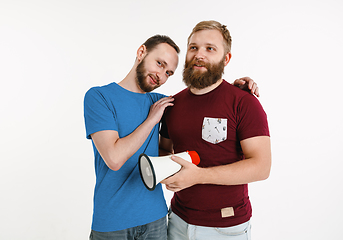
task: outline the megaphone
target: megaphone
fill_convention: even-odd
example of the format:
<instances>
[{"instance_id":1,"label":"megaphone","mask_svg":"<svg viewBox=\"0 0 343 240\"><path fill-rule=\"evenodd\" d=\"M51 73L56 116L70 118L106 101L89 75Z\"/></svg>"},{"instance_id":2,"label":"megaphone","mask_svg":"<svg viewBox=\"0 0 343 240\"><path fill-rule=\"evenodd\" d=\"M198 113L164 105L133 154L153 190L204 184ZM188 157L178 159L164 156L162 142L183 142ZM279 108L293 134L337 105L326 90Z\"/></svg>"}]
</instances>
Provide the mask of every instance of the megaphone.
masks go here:
<instances>
[{"instance_id":1,"label":"megaphone","mask_svg":"<svg viewBox=\"0 0 343 240\"><path fill-rule=\"evenodd\" d=\"M171 161L171 156L177 156L182 158L196 165L200 164L200 158L196 151L187 151L173 155L158 157L150 157L145 154L140 154L139 159L139 169L142 180L147 189L151 191L155 189L156 185L161 181L177 172L181 169L181 165L172 160Z\"/></svg>"}]
</instances>

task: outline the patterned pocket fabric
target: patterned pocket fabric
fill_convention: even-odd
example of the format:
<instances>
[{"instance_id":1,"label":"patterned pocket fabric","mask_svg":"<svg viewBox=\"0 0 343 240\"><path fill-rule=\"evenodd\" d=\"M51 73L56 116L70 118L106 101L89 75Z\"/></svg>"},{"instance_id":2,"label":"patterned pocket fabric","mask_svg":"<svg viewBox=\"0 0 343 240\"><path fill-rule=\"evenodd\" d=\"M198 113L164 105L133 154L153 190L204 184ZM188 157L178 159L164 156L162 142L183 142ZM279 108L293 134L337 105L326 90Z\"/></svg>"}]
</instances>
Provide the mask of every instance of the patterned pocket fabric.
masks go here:
<instances>
[{"instance_id":1,"label":"patterned pocket fabric","mask_svg":"<svg viewBox=\"0 0 343 240\"><path fill-rule=\"evenodd\" d=\"M215 144L217 144L226 140L227 138L227 119L219 118L215 118L205 117L203 121L202 130L202 139L208 142Z\"/></svg>"}]
</instances>

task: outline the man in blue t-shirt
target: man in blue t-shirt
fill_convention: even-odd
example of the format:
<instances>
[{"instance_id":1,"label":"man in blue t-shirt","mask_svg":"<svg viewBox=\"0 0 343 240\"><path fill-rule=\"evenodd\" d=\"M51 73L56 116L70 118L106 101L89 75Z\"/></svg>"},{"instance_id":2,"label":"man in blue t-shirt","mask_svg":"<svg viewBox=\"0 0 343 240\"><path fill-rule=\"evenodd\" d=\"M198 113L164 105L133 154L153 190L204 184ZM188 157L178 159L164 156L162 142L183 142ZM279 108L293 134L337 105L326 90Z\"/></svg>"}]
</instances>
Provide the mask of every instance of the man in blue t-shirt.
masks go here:
<instances>
[{"instance_id":1,"label":"man in blue t-shirt","mask_svg":"<svg viewBox=\"0 0 343 240\"><path fill-rule=\"evenodd\" d=\"M159 123L165 108L172 105L173 98L150 92L166 82L168 78L174 73L177 67L179 48L168 36L157 35L148 39L143 45L139 47L134 65L126 77L119 83L112 83L105 86L92 88L86 93L84 101L84 112L87 138L92 140L95 158L96 184L94 194L94 206L92 228L90 239L135 239L141 235L145 239L166 239L166 220L167 208L160 183L154 191L148 191L141 180L137 164L139 154L144 153L151 156L158 156Z\"/></svg>"},{"instance_id":2,"label":"man in blue t-shirt","mask_svg":"<svg viewBox=\"0 0 343 240\"><path fill-rule=\"evenodd\" d=\"M118 83L112 83L105 86L92 88L86 92L84 103L84 113L87 138L92 140L95 162L96 183L94 193L94 205L92 227L90 238L94 240L105 239L167 239L167 225L166 220L167 208L162 189L161 184L157 185L154 191L148 191L141 180L138 167L138 157L142 152L150 156L158 156L159 128L159 122L166 107L173 105L174 98L150 92L165 83L170 76L174 73L178 64L179 47L167 36L155 35L138 48L134 65L126 77ZM235 80L235 85L247 85L253 93L258 94L258 89L252 79L248 78Z\"/></svg>"}]
</instances>

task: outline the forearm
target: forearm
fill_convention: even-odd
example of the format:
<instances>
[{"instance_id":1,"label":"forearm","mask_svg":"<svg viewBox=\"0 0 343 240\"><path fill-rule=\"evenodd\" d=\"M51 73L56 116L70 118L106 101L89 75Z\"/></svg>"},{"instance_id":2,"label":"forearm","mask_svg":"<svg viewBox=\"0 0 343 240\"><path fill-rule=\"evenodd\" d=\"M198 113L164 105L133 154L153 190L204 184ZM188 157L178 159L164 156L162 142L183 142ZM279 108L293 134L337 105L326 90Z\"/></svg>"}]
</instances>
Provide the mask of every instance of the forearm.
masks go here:
<instances>
[{"instance_id":1,"label":"forearm","mask_svg":"<svg viewBox=\"0 0 343 240\"><path fill-rule=\"evenodd\" d=\"M160 135L159 144L159 156L165 156L170 155L174 153L173 146L173 144L171 140L163 137L161 136Z\"/></svg>"},{"instance_id":2,"label":"forearm","mask_svg":"<svg viewBox=\"0 0 343 240\"><path fill-rule=\"evenodd\" d=\"M250 183L251 182L263 180L269 177L271 166L271 155L270 138L267 136L259 136L241 141L241 145L246 159L235 162L231 164L201 169L205 172L202 173L202 182L205 183L213 184L234 185Z\"/></svg>"},{"instance_id":3,"label":"forearm","mask_svg":"<svg viewBox=\"0 0 343 240\"><path fill-rule=\"evenodd\" d=\"M95 145L103 159L109 168L115 171L119 170L124 164L134 153L138 151L148 137L155 124L156 123L147 119L130 134L123 138L119 138L118 133L114 131L102 132L98 132L92 135L93 140ZM114 136L113 132L117 133Z\"/></svg>"},{"instance_id":4,"label":"forearm","mask_svg":"<svg viewBox=\"0 0 343 240\"><path fill-rule=\"evenodd\" d=\"M137 152L144 143L148 137L152 130L155 125L156 124L152 122L147 119L145 122L144 122L138 127L132 133L125 137L121 138L117 140L113 149L114 153L120 158L119 160L122 164L122 165L133 155Z\"/></svg>"},{"instance_id":5,"label":"forearm","mask_svg":"<svg viewBox=\"0 0 343 240\"><path fill-rule=\"evenodd\" d=\"M252 159L245 159L231 164L213 167L199 169L198 178L200 184L207 184L230 185L236 185L245 184L253 182L267 179L269 177L270 169L270 164L263 164L256 159L250 158Z\"/></svg>"},{"instance_id":6,"label":"forearm","mask_svg":"<svg viewBox=\"0 0 343 240\"><path fill-rule=\"evenodd\" d=\"M166 97L160 99L151 106L148 116L144 122L135 129L132 133L127 136L120 138L117 131L110 130L97 132L91 135L94 143L100 154L109 168L113 170L119 170L124 163L144 144L154 126L159 123L163 113L166 107L174 105L171 103L174 99L171 97Z\"/></svg>"}]
</instances>

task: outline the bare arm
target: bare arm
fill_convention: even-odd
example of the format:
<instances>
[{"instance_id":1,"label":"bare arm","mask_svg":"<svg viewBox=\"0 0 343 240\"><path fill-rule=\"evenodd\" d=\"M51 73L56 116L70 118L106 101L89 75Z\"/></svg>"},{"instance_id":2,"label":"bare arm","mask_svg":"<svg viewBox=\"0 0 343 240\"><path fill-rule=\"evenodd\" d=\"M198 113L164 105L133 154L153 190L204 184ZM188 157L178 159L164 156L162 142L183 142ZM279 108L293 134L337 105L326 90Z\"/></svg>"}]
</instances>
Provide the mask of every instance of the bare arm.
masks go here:
<instances>
[{"instance_id":1,"label":"bare arm","mask_svg":"<svg viewBox=\"0 0 343 240\"><path fill-rule=\"evenodd\" d=\"M196 184L207 184L230 185L246 184L251 182L263 180L269 177L271 165L271 157L270 138L267 136L261 136L242 140L241 144L245 159L231 164L220 166L205 168L198 167L178 157L171 158L183 166L180 172L171 177L161 182L166 184L167 189L174 191L178 191Z\"/></svg>"},{"instance_id":2,"label":"bare arm","mask_svg":"<svg viewBox=\"0 0 343 240\"><path fill-rule=\"evenodd\" d=\"M244 184L248 183L267 179L269 176L271 165L270 142L270 138L266 136L262 136L258 137L255 137L243 140L241 143L242 149L246 159L228 165L209 168L205 176L201 182L204 183L214 184L229 185L233 185Z\"/></svg>"},{"instance_id":3,"label":"bare arm","mask_svg":"<svg viewBox=\"0 0 343 240\"><path fill-rule=\"evenodd\" d=\"M169 155L174 153L173 146L173 144L171 140L163 137L161 136L160 135L159 146L159 156L164 156Z\"/></svg>"},{"instance_id":4,"label":"bare arm","mask_svg":"<svg viewBox=\"0 0 343 240\"><path fill-rule=\"evenodd\" d=\"M120 139L117 131L109 130L96 132L91 135L93 141L97 149L107 165L111 169L115 171L119 170L122 166L143 144L149 135L154 126L159 122L161 118L165 108L172 105L173 98L169 97L161 99L155 103L151 106L149 114L146 120L139 126L129 135Z\"/></svg>"}]
</instances>

